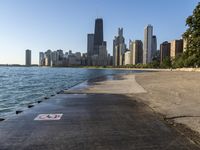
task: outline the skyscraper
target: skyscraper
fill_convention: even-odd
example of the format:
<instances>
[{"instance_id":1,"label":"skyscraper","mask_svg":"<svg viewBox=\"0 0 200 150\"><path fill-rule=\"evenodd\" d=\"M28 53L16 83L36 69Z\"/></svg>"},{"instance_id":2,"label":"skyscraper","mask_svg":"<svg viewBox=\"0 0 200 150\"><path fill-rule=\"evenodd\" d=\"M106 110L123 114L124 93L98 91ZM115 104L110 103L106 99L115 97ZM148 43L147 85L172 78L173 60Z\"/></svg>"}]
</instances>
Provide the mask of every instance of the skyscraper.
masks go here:
<instances>
[{"instance_id":1,"label":"skyscraper","mask_svg":"<svg viewBox=\"0 0 200 150\"><path fill-rule=\"evenodd\" d=\"M101 66L106 66L107 64L107 43L105 42L104 41L100 47L99 45L99 52L98 65Z\"/></svg>"},{"instance_id":2,"label":"skyscraper","mask_svg":"<svg viewBox=\"0 0 200 150\"><path fill-rule=\"evenodd\" d=\"M154 34L152 37L152 53L150 54L152 54L151 58L153 59L155 57L157 49L157 38Z\"/></svg>"},{"instance_id":3,"label":"skyscraper","mask_svg":"<svg viewBox=\"0 0 200 150\"><path fill-rule=\"evenodd\" d=\"M45 54L45 66L51 66L52 64L52 51L50 49L46 51Z\"/></svg>"},{"instance_id":4,"label":"skyscraper","mask_svg":"<svg viewBox=\"0 0 200 150\"><path fill-rule=\"evenodd\" d=\"M95 21L95 25L94 40L94 44L97 45L101 45L103 42L103 19L101 18L97 18Z\"/></svg>"},{"instance_id":5,"label":"skyscraper","mask_svg":"<svg viewBox=\"0 0 200 150\"><path fill-rule=\"evenodd\" d=\"M25 65L27 66L31 66L31 50L27 49L26 52Z\"/></svg>"},{"instance_id":6,"label":"skyscraper","mask_svg":"<svg viewBox=\"0 0 200 150\"><path fill-rule=\"evenodd\" d=\"M131 64L136 65L134 64L142 63L143 53L143 44L141 40L136 40L132 42L131 42L130 46L131 50L130 48L131 54Z\"/></svg>"},{"instance_id":7,"label":"skyscraper","mask_svg":"<svg viewBox=\"0 0 200 150\"><path fill-rule=\"evenodd\" d=\"M45 59L44 54L45 53L41 52L39 54L39 66L44 66L45 61L43 60Z\"/></svg>"},{"instance_id":8,"label":"skyscraper","mask_svg":"<svg viewBox=\"0 0 200 150\"><path fill-rule=\"evenodd\" d=\"M95 23L94 34L88 34L87 37L87 65L100 66L105 66L107 63L107 45L105 40L104 42L103 33L103 19L101 18L97 18L95 21Z\"/></svg>"},{"instance_id":9,"label":"skyscraper","mask_svg":"<svg viewBox=\"0 0 200 150\"><path fill-rule=\"evenodd\" d=\"M95 20L95 24L94 37L94 49L93 53L94 55L98 55L99 53L99 45L100 47L103 43L103 19L102 18L98 18Z\"/></svg>"},{"instance_id":10,"label":"skyscraper","mask_svg":"<svg viewBox=\"0 0 200 150\"><path fill-rule=\"evenodd\" d=\"M88 61L88 65L92 65L92 61L91 63L92 59L90 58L92 58L94 47L94 34L88 34L87 37L87 53Z\"/></svg>"},{"instance_id":11,"label":"skyscraper","mask_svg":"<svg viewBox=\"0 0 200 150\"><path fill-rule=\"evenodd\" d=\"M114 66L118 66L123 65L123 60L124 62L123 57L124 54L126 49L125 40L123 36L123 28L119 28L118 31L118 36L115 37L113 41L113 64Z\"/></svg>"},{"instance_id":12,"label":"skyscraper","mask_svg":"<svg viewBox=\"0 0 200 150\"><path fill-rule=\"evenodd\" d=\"M151 62L152 58L152 42L153 30L153 26L151 25L147 25L149 26L145 27L144 32L144 42L143 57L143 64L146 64Z\"/></svg>"}]
</instances>

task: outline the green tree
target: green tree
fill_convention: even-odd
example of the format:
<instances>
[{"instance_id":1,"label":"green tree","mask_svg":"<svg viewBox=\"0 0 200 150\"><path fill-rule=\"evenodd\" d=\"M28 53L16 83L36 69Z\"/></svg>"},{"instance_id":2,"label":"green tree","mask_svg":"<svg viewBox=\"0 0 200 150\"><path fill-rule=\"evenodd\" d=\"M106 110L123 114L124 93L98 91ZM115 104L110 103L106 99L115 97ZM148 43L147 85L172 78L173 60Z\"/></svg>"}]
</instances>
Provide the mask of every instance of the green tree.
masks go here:
<instances>
[{"instance_id":1,"label":"green tree","mask_svg":"<svg viewBox=\"0 0 200 150\"><path fill-rule=\"evenodd\" d=\"M186 59L184 58L184 54L178 54L180 55L176 56L176 58L172 60L172 67L175 68L181 68L185 66L184 63Z\"/></svg>"},{"instance_id":2,"label":"green tree","mask_svg":"<svg viewBox=\"0 0 200 150\"><path fill-rule=\"evenodd\" d=\"M186 21L186 26L187 24L188 28L184 34L183 35L183 36L187 43L186 48L186 50L183 55L184 61L184 66L189 67L193 67L200 66L200 1L194 10L192 15L188 17Z\"/></svg>"},{"instance_id":3,"label":"green tree","mask_svg":"<svg viewBox=\"0 0 200 150\"><path fill-rule=\"evenodd\" d=\"M160 68L171 68L172 67L171 63L172 65L171 60L171 58L169 57L168 57L164 58L164 59L160 66L162 67Z\"/></svg>"}]
</instances>

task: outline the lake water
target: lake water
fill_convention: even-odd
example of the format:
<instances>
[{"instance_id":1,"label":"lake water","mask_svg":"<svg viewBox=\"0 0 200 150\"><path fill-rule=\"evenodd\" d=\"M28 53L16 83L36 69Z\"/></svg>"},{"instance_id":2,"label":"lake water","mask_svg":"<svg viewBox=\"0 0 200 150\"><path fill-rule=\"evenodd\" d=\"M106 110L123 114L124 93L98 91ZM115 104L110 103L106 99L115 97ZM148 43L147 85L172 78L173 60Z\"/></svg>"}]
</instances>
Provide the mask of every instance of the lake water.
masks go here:
<instances>
[{"instance_id":1,"label":"lake water","mask_svg":"<svg viewBox=\"0 0 200 150\"><path fill-rule=\"evenodd\" d=\"M117 74L121 74L134 73L139 71L131 71L104 69L92 69L70 68L51 68L29 67L0 67L0 117L6 118L14 115L16 110L23 110L27 109L27 104L35 103L39 100L45 99L43 98L55 94L61 90L66 89L92 78L108 75Z\"/></svg>"}]
</instances>

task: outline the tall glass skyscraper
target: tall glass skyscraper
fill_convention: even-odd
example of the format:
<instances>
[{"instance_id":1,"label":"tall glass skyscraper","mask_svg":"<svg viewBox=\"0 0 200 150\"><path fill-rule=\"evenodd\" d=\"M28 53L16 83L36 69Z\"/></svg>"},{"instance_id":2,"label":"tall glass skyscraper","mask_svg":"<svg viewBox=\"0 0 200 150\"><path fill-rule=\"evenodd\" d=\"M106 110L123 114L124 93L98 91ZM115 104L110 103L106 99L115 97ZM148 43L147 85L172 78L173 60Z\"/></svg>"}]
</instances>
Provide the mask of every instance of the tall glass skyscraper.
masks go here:
<instances>
[{"instance_id":1,"label":"tall glass skyscraper","mask_svg":"<svg viewBox=\"0 0 200 150\"><path fill-rule=\"evenodd\" d=\"M100 47L103 43L103 19L102 18L98 18L95 20L95 24L94 39L94 53L92 53L98 55L99 53L99 45Z\"/></svg>"}]
</instances>

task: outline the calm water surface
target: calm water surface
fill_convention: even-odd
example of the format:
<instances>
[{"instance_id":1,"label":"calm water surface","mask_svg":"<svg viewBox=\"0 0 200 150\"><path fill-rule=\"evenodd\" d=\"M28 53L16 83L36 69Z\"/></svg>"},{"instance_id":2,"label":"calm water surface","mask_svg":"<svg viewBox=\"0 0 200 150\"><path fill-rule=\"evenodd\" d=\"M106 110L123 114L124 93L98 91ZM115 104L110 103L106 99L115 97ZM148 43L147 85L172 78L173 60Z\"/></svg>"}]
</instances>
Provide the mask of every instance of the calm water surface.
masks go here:
<instances>
[{"instance_id":1,"label":"calm water surface","mask_svg":"<svg viewBox=\"0 0 200 150\"><path fill-rule=\"evenodd\" d=\"M77 84L87 80L93 78L106 75L117 74L133 73L137 71L110 70L106 69L91 69L69 68L46 68L32 67L28 68L24 67L0 67L0 117L7 118L15 114L15 110L23 110L27 109L27 105L32 103L36 103L37 101L56 93L61 90L70 88Z\"/></svg>"}]
</instances>

